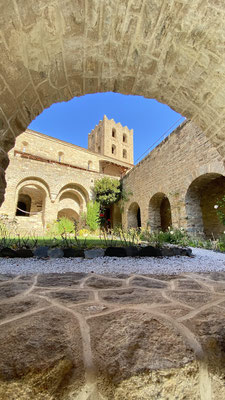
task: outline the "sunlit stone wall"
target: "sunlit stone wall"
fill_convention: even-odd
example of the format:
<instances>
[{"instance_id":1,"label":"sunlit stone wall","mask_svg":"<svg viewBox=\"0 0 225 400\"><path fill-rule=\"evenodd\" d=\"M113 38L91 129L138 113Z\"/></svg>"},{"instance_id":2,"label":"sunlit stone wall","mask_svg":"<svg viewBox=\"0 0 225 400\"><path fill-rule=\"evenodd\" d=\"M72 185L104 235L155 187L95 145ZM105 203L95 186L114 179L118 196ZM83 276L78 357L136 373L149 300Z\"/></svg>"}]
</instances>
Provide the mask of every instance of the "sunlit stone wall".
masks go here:
<instances>
[{"instance_id":1,"label":"sunlit stone wall","mask_svg":"<svg viewBox=\"0 0 225 400\"><path fill-rule=\"evenodd\" d=\"M127 225L130 204L137 202L140 208L141 214L141 223L143 227L149 225L154 228L151 223L159 213L160 201L152 208L152 202L154 198L168 198L171 210L172 224L174 227L187 228L192 232L203 231L205 226L205 233L210 235L210 229L221 234L224 229L218 221L214 207L218 199L222 197L225 193L225 170L222 157L205 135L196 125L189 121L184 123L173 132L169 137L165 139L125 176L123 180L125 191L133 193L126 204L123 216L123 222L126 227ZM197 180L195 195L196 199L191 199L188 194L189 186ZM200 220L202 220L202 225L200 228ZM193 225L190 221L194 218Z\"/></svg>"}]
</instances>

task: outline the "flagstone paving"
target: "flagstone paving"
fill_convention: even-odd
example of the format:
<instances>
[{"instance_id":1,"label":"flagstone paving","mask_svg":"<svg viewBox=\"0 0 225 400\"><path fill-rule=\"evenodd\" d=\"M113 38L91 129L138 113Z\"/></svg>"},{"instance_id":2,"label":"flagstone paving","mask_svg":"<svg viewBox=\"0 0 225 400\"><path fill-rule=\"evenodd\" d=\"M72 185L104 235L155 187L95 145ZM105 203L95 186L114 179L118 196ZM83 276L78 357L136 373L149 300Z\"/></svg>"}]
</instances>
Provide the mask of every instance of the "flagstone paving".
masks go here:
<instances>
[{"instance_id":1,"label":"flagstone paving","mask_svg":"<svg viewBox=\"0 0 225 400\"><path fill-rule=\"evenodd\" d=\"M225 396L225 272L204 274L192 273L177 275L112 275L103 275L79 273L29 275L24 276L0 275L0 399L44 400L63 399L67 400L124 399L130 400L153 399L179 399L222 400Z\"/></svg>"}]
</instances>

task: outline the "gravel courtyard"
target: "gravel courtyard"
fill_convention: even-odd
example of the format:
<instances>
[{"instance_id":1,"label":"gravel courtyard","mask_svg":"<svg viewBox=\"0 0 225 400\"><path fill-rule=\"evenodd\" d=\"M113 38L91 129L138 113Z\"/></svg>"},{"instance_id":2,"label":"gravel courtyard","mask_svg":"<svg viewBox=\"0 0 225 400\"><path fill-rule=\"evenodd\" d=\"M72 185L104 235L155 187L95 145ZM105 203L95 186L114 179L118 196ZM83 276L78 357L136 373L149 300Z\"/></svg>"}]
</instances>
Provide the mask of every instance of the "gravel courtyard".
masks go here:
<instances>
[{"instance_id":1,"label":"gravel courtyard","mask_svg":"<svg viewBox=\"0 0 225 400\"><path fill-rule=\"evenodd\" d=\"M176 257L154 258L153 257L133 258L128 257L124 258L116 258L106 257L91 259L91 260L80 258L71 258L67 259L63 258L42 260L34 258L22 259L17 258L13 259L0 259L0 273L5 274L23 274L44 273L55 272L59 273L70 272L83 272L88 273L93 272L98 274L115 273L124 273L128 274L132 273L147 274L177 274L185 272L216 272L225 271L225 254L215 252L208 250L192 248L193 257Z\"/></svg>"}]
</instances>

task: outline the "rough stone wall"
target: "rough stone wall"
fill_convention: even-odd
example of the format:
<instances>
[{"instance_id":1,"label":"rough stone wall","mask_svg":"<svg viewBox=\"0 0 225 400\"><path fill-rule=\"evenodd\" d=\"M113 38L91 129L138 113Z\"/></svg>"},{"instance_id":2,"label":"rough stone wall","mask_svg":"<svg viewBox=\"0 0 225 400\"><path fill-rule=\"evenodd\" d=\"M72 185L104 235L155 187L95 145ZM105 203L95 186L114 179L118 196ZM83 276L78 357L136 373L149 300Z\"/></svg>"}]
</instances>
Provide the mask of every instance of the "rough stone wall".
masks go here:
<instances>
[{"instance_id":1,"label":"rough stone wall","mask_svg":"<svg viewBox=\"0 0 225 400\"><path fill-rule=\"evenodd\" d=\"M187 218L186 201L186 195L189 187L194 180L201 176L212 176L215 178L225 174L224 164L221 156L218 151L214 148L203 132L194 124L189 121L184 123L178 128L125 176L123 179L124 188L133 193L129 200L126 204L123 216L123 224L127 227L128 213L129 207L133 202L137 202L141 210L141 214L142 226L146 226L149 221L154 220L154 207L151 207L151 199L166 196L170 202L172 217L172 225L175 227L182 227L186 228L188 224ZM215 197L206 207L213 207ZM212 196L211 188L205 196Z\"/></svg>"},{"instance_id":2,"label":"rough stone wall","mask_svg":"<svg viewBox=\"0 0 225 400\"><path fill-rule=\"evenodd\" d=\"M15 138L24 131L31 121L46 108L55 102L66 101L76 96L92 93L109 91L143 96L147 98L154 98L166 104L193 121L202 128L223 157L225 156L224 109L225 89L224 28L225 6L222 0L171 1L167 0L124 0L106 1L86 0L82 2L71 0L37 0L23 1L1 1L0 10L0 148L0 160L1 164L0 177L0 196L2 202L5 186L4 171L8 164L7 152L14 146Z\"/></svg>"}]
</instances>

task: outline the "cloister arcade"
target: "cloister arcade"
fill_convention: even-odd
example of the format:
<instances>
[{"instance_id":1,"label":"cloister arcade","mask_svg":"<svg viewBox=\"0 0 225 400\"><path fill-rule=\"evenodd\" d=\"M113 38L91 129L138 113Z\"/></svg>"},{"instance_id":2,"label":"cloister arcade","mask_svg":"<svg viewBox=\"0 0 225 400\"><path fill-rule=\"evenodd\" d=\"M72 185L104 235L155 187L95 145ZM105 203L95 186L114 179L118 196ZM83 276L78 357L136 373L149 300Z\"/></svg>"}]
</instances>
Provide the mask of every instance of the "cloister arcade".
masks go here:
<instances>
[{"instance_id":1,"label":"cloister arcade","mask_svg":"<svg viewBox=\"0 0 225 400\"><path fill-rule=\"evenodd\" d=\"M38 232L43 231L48 223L63 217L78 221L82 212L86 210L86 206L89 199L89 195L86 189L79 184L72 183L65 185L59 190L57 195L55 196L51 192L48 184L41 179L39 179L32 177L28 177L20 182L17 186L15 193L15 210L14 214L19 224L21 230L29 231L32 229Z\"/></svg>"},{"instance_id":2,"label":"cloister arcade","mask_svg":"<svg viewBox=\"0 0 225 400\"><path fill-rule=\"evenodd\" d=\"M152 231L167 231L169 227L171 227L172 226L171 209L169 200L167 196L163 193L155 193L157 194L153 195L149 203L149 224Z\"/></svg>"},{"instance_id":3,"label":"cloister arcade","mask_svg":"<svg viewBox=\"0 0 225 400\"><path fill-rule=\"evenodd\" d=\"M209 173L200 176L192 182L187 191L185 199L187 218L187 228L188 232L196 234L202 234L210 238L216 238L224 232L224 227L217 215L216 209L218 201L225 195L225 177L217 173Z\"/></svg>"},{"instance_id":4,"label":"cloister arcade","mask_svg":"<svg viewBox=\"0 0 225 400\"><path fill-rule=\"evenodd\" d=\"M128 228L148 227L151 232L167 231L170 227L186 229L189 234L215 239L224 233L224 226L220 221L217 214L217 204L225 194L225 176L218 173L206 173L193 180L186 190L184 198L180 201L181 205L185 210L185 218L181 219L187 223L182 225L178 223L173 224L173 215L176 211L176 206L171 206L169 199L165 193L159 192L152 195L148 205L146 203L139 206L137 202L133 201L127 207L127 221L124 222ZM141 223L139 217L148 206L148 218Z\"/></svg>"}]
</instances>

